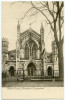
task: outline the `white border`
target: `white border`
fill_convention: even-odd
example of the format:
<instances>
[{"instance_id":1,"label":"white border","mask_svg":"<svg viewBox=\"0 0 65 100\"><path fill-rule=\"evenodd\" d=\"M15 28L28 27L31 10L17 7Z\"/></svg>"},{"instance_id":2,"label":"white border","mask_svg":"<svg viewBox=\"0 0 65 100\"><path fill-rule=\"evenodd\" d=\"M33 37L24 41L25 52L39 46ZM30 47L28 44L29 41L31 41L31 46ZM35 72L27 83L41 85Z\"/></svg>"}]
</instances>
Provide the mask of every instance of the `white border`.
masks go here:
<instances>
[{"instance_id":1,"label":"white border","mask_svg":"<svg viewBox=\"0 0 65 100\"><path fill-rule=\"evenodd\" d=\"M2 83L1 78L1 70L2 66L1 61L1 53L2 55L1 50L2 50L1 47L2 47L1 44L1 0L0 3L0 100L1 98L1 81Z\"/></svg>"}]
</instances>

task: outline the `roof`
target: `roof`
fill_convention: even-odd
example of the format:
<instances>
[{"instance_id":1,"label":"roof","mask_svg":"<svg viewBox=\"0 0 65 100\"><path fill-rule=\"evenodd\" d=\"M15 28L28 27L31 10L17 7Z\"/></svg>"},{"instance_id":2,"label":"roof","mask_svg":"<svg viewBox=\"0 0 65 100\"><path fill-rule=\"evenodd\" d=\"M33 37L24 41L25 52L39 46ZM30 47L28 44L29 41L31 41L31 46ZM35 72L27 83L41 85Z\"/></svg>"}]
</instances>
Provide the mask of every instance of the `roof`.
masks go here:
<instances>
[{"instance_id":1,"label":"roof","mask_svg":"<svg viewBox=\"0 0 65 100\"><path fill-rule=\"evenodd\" d=\"M16 49L8 51L8 54L15 53L16 53Z\"/></svg>"},{"instance_id":2,"label":"roof","mask_svg":"<svg viewBox=\"0 0 65 100\"><path fill-rule=\"evenodd\" d=\"M20 34L23 35L30 32L34 33L39 36L41 35L32 29L30 28L25 31Z\"/></svg>"}]
</instances>

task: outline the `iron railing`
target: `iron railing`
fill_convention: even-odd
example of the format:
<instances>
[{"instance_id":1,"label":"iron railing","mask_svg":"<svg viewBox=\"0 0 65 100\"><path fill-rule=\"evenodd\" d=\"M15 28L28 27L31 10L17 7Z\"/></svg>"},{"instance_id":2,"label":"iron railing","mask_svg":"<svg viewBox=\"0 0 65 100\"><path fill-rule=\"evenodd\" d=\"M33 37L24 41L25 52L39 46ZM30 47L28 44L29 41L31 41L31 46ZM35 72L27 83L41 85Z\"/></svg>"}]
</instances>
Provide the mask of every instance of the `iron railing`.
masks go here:
<instances>
[{"instance_id":1,"label":"iron railing","mask_svg":"<svg viewBox=\"0 0 65 100\"><path fill-rule=\"evenodd\" d=\"M9 82L12 81L10 82L19 81L32 80L52 80L54 78L58 78L59 76L59 71L57 70L52 71L49 75L46 69L43 74L41 71L42 70L36 70L35 73L34 72L32 76L31 74L29 75L28 76L28 71L26 70L15 70L15 71L10 73L8 69L7 71L3 72L2 75L2 81L5 82L5 81ZM27 74L25 74L26 72Z\"/></svg>"}]
</instances>

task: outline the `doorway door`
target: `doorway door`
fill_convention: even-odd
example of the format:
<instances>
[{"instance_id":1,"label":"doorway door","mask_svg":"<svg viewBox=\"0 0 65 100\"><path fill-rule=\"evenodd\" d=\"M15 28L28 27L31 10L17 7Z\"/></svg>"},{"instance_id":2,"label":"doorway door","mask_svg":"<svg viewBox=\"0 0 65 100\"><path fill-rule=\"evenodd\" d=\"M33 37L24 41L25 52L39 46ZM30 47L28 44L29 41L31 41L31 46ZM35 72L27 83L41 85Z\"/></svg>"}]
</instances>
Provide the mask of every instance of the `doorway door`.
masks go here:
<instances>
[{"instance_id":1,"label":"doorway door","mask_svg":"<svg viewBox=\"0 0 65 100\"><path fill-rule=\"evenodd\" d=\"M52 76L52 68L50 67L48 67L48 76Z\"/></svg>"},{"instance_id":2,"label":"doorway door","mask_svg":"<svg viewBox=\"0 0 65 100\"><path fill-rule=\"evenodd\" d=\"M36 71L35 65L32 63L31 62L28 66L28 76L30 76L30 77L35 75Z\"/></svg>"},{"instance_id":3,"label":"doorway door","mask_svg":"<svg viewBox=\"0 0 65 100\"><path fill-rule=\"evenodd\" d=\"M14 76L14 67L12 65L9 70L10 75L13 76Z\"/></svg>"}]
</instances>

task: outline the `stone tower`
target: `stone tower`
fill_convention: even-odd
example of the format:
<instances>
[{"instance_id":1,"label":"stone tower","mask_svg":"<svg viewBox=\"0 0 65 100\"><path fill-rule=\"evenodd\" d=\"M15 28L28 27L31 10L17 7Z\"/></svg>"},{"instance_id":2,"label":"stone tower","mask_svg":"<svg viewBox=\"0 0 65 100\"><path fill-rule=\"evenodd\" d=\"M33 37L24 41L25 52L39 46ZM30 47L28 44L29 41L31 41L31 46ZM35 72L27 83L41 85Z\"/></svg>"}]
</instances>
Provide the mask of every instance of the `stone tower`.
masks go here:
<instances>
[{"instance_id":1,"label":"stone tower","mask_svg":"<svg viewBox=\"0 0 65 100\"><path fill-rule=\"evenodd\" d=\"M18 69L20 60L20 24L18 20L17 31L17 35L16 48L16 69Z\"/></svg>"},{"instance_id":2,"label":"stone tower","mask_svg":"<svg viewBox=\"0 0 65 100\"><path fill-rule=\"evenodd\" d=\"M55 41L53 41L52 44L52 55L54 64L56 64L58 59L58 51L57 46Z\"/></svg>"},{"instance_id":3,"label":"stone tower","mask_svg":"<svg viewBox=\"0 0 65 100\"><path fill-rule=\"evenodd\" d=\"M9 44L7 39L5 38L3 38L2 41L2 70L5 70L5 66L6 62L8 59L8 44Z\"/></svg>"},{"instance_id":4,"label":"stone tower","mask_svg":"<svg viewBox=\"0 0 65 100\"><path fill-rule=\"evenodd\" d=\"M59 71L58 62L58 49L55 41L53 41L52 44L52 58L53 64L54 76L58 76L59 75Z\"/></svg>"}]
</instances>

